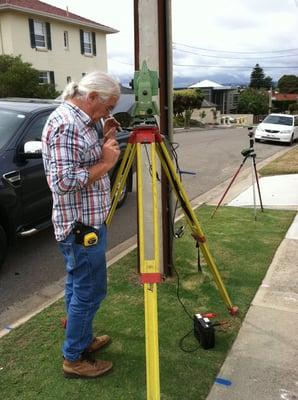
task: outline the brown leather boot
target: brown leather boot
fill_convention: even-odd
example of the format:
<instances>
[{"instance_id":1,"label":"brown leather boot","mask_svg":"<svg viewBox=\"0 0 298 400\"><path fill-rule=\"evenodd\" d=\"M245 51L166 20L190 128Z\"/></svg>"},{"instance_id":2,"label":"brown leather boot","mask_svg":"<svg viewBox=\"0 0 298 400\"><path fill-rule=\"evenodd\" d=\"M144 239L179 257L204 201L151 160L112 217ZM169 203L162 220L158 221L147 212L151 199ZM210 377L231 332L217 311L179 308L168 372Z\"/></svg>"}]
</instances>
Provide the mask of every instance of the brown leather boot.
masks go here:
<instances>
[{"instance_id":1,"label":"brown leather boot","mask_svg":"<svg viewBox=\"0 0 298 400\"><path fill-rule=\"evenodd\" d=\"M64 358L63 367L64 377L68 378L79 379L79 378L84 379L89 379L96 378L106 373L112 369L113 365L111 361L95 360L90 357L83 355L80 359L75 361L70 361Z\"/></svg>"},{"instance_id":2,"label":"brown leather boot","mask_svg":"<svg viewBox=\"0 0 298 400\"><path fill-rule=\"evenodd\" d=\"M106 345L111 341L111 338L107 335L101 335L103 336L94 337L92 342L86 350L86 352L90 353L94 353L95 352Z\"/></svg>"}]
</instances>

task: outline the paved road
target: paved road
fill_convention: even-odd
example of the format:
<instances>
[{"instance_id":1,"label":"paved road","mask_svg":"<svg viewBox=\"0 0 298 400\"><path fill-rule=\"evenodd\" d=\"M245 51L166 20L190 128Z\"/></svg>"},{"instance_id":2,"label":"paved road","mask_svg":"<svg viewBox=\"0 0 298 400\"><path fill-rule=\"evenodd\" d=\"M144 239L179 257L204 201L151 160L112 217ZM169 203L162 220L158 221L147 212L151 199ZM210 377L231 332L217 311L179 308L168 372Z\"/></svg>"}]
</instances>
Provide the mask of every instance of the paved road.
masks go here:
<instances>
[{"instance_id":1,"label":"paved road","mask_svg":"<svg viewBox=\"0 0 298 400\"><path fill-rule=\"evenodd\" d=\"M241 150L248 146L247 130L242 128L226 129L199 131L179 132L174 135L174 139L179 145L178 152L180 169L186 172L195 173L195 175L183 174L183 182L190 199L194 198L212 188L232 176L242 160ZM63 261L57 249L51 228L34 236L20 240L10 249L7 259L0 272L0 326L1 324L1 315L7 308L15 303L23 301L34 293L63 277L64 273ZM136 234L136 195L135 190L129 197L127 202L123 208L117 212L113 220L109 235L109 249ZM262 144L256 143L257 161L264 160L285 147L274 144Z\"/></svg>"}]
</instances>

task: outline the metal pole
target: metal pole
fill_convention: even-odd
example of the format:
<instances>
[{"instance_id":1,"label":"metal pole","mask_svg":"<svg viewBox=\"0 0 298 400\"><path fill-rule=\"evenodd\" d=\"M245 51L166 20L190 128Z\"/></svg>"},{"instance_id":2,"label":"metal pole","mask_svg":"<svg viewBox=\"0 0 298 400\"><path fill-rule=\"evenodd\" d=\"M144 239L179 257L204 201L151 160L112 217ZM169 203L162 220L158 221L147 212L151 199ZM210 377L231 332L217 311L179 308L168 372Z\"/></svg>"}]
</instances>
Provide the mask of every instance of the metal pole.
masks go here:
<instances>
[{"instance_id":1,"label":"metal pole","mask_svg":"<svg viewBox=\"0 0 298 400\"><path fill-rule=\"evenodd\" d=\"M253 157L251 157L251 165L252 181L253 195L254 211L254 217L256 221L256 198L255 189L254 174L254 170Z\"/></svg>"},{"instance_id":2,"label":"metal pole","mask_svg":"<svg viewBox=\"0 0 298 400\"><path fill-rule=\"evenodd\" d=\"M269 103L268 112L270 115L272 108L272 86L269 91Z\"/></svg>"}]
</instances>

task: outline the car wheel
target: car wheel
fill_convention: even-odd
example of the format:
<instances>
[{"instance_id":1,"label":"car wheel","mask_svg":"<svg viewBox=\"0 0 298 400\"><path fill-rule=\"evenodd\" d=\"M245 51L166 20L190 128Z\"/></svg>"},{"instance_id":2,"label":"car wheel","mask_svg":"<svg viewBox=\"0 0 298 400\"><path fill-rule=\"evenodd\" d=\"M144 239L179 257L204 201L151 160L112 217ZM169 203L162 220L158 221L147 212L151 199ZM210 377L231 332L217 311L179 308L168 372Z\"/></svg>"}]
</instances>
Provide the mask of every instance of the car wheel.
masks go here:
<instances>
[{"instance_id":1,"label":"car wheel","mask_svg":"<svg viewBox=\"0 0 298 400\"><path fill-rule=\"evenodd\" d=\"M128 187L127 182L125 182L124 187L123 186L122 191L118 201L117 208L118 208L122 207L126 200L128 195Z\"/></svg>"},{"instance_id":2,"label":"car wheel","mask_svg":"<svg viewBox=\"0 0 298 400\"><path fill-rule=\"evenodd\" d=\"M124 184L123 188L118 201L117 208L118 208L122 207L126 200L128 195L128 189L127 180ZM112 188L114 184L114 180L112 180L111 182L111 186Z\"/></svg>"},{"instance_id":3,"label":"car wheel","mask_svg":"<svg viewBox=\"0 0 298 400\"><path fill-rule=\"evenodd\" d=\"M6 256L7 250L7 239L6 234L2 226L0 224L0 266L1 266Z\"/></svg>"},{"instance_id":4,"label":"car wheel","mask_svg":"<svg viewBox=\"0 0 298 400\"><path fill-rule=\"evenodd\" d=\"M291 139L288 143L289 146L292 146L294 143L294 134L293 136L292 134Z\"/></svg>"}]
</instances>

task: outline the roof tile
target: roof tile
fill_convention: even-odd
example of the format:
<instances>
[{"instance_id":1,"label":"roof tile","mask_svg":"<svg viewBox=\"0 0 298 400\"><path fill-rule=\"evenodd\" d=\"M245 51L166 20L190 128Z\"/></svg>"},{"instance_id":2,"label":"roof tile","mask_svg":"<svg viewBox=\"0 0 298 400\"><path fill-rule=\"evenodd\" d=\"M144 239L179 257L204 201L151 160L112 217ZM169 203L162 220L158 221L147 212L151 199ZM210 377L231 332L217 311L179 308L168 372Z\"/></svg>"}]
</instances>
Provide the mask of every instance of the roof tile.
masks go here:
<instances>
[{"instance_id":1,"label":"roof tile","mask_svg":"<svg viewBox=\"0 0 298 400\"><path fill-rule=\"evenodd\" d=\"M97 25L100 30L100 28L118 32L115 30L107 26L103 25L91 20L87 19L63 9L59 8L37 0L0 0L0 5L14 6L22 8L39 12L42 12L65 18L66 19L75 20L82 23L82 24L87 23Z\"/></svg>"},{"instance_id":2,"label":"roof tile","mask_svg":"<svg viewBox=\"0 0 298 400\"><path fill-rule=\"evenodd\" d=\"M298 101L298 94L286 93L273 93L272 96L272 100L279 101Z\"/></svg>"}]
</instances>

